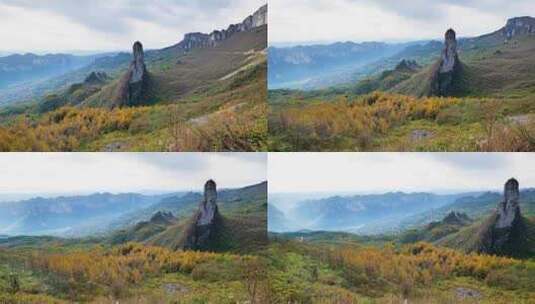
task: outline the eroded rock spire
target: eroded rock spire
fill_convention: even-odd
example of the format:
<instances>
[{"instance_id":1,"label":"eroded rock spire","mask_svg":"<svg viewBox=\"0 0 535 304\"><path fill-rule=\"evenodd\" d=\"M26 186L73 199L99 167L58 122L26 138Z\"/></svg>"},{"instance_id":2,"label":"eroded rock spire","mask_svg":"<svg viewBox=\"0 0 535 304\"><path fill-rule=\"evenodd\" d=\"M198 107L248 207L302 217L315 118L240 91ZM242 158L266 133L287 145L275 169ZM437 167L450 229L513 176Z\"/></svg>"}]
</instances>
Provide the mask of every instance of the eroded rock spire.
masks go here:
<instances>
[{"instance_id":1,"label":"eroded rock spire","mask_svg":"<svg viewBox=\"0 0 535 304\"><path fill-rule=\"evenodd\" d=\"M517 180L511 177L506 183L504 187L504 200L498 204L497 212L498 216L497 221L495 227L501 229L511 227L516 220L520 218L519 195L519 184Z\"/></svg>"},{"instance_id":2,"label":"eroded rock spire","mask_svg":"<svg viewBox=\"0 0 535 304\"><path fill-rule=\"evenodd\" d=\"M144 60L144 53L142 44L138 41L136 41L133 46L133 58L127 71L121 79L117 88L117 92L113 106L135 106L144 104L147 91L148 81L148 74Z\"/></svg>"},{"instance_id":3,"label":"eroded rock spire","mask_svg":"<svg viewBox=\"0 0 535 304\"><path fill-rule=\"evenodd\" d=\"M456 34L453 29L449 29L445 34L444 48L443 48L440 59L433 72L431 83L431 95L438 96L452 96L456 89L455 86L456 78L458 78L462 68L462 65L458 57Z\"/></svg>"},{"instance_id":4,"label":"eroded rock spire","mask_svg":"<svg viewBox=\"0 0 535 304\"><path fill-rule=\"evenodd\" d=\"M217 188L216 183L212 180L210 180L205 183L204 190L204 198L200 203L197 213L193 216L193 221L187 230L184 238L183 249L204 250L210 248L210 243L215 237L217 233L219 222L221 219L218 209L217 202Z\"/></svg>"}]
</instances>

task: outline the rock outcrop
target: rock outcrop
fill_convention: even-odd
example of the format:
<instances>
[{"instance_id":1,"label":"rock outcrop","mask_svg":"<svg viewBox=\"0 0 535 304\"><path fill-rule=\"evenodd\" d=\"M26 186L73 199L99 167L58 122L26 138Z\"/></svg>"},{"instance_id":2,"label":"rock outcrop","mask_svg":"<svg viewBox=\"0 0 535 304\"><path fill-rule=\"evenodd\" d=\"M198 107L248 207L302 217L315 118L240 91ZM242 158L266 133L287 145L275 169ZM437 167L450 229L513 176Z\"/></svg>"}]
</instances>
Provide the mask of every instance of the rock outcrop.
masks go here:
<instances>
[{"instance_id":1,"label":"rock outcrop","mask_svg":"<svg viewBox=\"0 0 535 304\"><path fill-rule=\"evenodd\" d=\"M526 247L526 237L525 233L526 229L523 217L522 217L519 204L520 195L519 194L519 184L517 180L513 178L507 181L504 187L504 199L499 203L495 212L491 218L483 225L480 234L480 243L478 251L490 254L513 256L522 255Z\"/></svg>"},{"instance_id":2,"label":"rock outcrop","mask_svg":"<svg viewBox=\"0 0 535 304\"><path fill-rule=\"evenodd\" d=\"M414 60L410 60L402 59L398 64L395 69L395 70L400 71L409 71L414 72L412 71L417 71L422 67Z\"/></svg>"},{"instance_id":3,"label":"rock outcrop","mask_svg":"<svg viewBox=\"0 0 535 304\"><path fill-rule=\"evenodd\" d=\"M442 222L446 224L453 225L466 225L471 222L471 219L464 213L453 211L451 211L443 220Z\"/></svg>"},{"instance_id":4,"label":"rock outcrop","mask_svg":"<svg viewBox=\"0 0 535 304\"><path fill-rule=\"evenodd\" d=\"M453 29L449 29L445 34L444 48L439 61L434 68L431 83L431 95L438 96L449 96L453 94L455 83L459 77L459 75L462 69L462 65L458 57L456 34Z\"/></svg>"},{"instance_id":5,"label":"rock outcrop","mask_svg":"<svg viewBox=\"0 0 535 304\"><path fill-rule=\"evenodd\" d=\"M519 185L517 179L511 178L513 179L508 180L504 187L504 200L498 204L497 213L497 220L494 228L502 229L512 227L515 222L519 220L521 216L519 202Z\"/></svg>"},{"instance_id":6,"label":"rock outcrop","mask_svg":"<svg viewBox=\"0 0 535 304\"><path fill-rule=\"evenodd\" d=\"M172 212L158 211L151 217L150 222L150 223L162 225L169 225L176 222L177 218L173 216Z\"/></svg>"},{"instance_id":7,"label":"rock outcrop","mask_svg":"<svg viewBox=\"0 0 535 304\"><path fill-rule=\"evenodd\" d=\"M249 31L267 24L267 5L264 5L253 14L249 16L241 23L231 25L226 29L220 30L216 30L209 34L197 32L193 33L189 33L185 35L183 40L173 47L188 51L192 49L199 48L215 47L216 46L223 41L228 39L237 33Z\"/></svg>"},{"instance_id":8,"label":"rock outcrop","mask_svg":"<svg viewBox=\"0 0 535 304\"><path fill-rule=\"evenodd\" d=\"M512 18L508 20L506 25L501 31L506 40L509 40L517 36L522 35L526 35L535 34L535 18L527 16L523 16L525 17L520 17Z\"/></svg>"},{"instance_id":9,"label":"rock outcrop","mask_svg":"<svg viewBox=\"0 0 535 304\"><path fill-rule=\"evenodd\" d=\"M192 222L186 231L183 244L183 249L198 250L208 249L210 246L210 242L216 237L217 231L221 221L221 217L218 210L217 201L217 190L216 183L212 180L208 180L204 187L204 199L200 202L198 210L194 216Z\"/></svg>"},{"instance_id":10,"label":"rock outcrop","mask_svg":"<svg viewBox=\"0 0 535 304\"><path fill-rule=\"evenodd\" d=\"M96 72L92 71L86 78L85 77L84 84L93 85L100 85L105 83L109 80L109 76L104 72Z\"/></svg>"},{"instance_id":11,"label":"rock outcrop","mask_svg":"<svg viewBox=\"0 0 535 304\"><path fill-rule=\"evenodd\" d=\"M127 71L121 79L117 87L117 90L113 105L115 107L144 105L147 94L149 79L149 75L145 65L143 47L141 43L138 41L133 44L133 59Z\"/></svg>"}]
</instances>

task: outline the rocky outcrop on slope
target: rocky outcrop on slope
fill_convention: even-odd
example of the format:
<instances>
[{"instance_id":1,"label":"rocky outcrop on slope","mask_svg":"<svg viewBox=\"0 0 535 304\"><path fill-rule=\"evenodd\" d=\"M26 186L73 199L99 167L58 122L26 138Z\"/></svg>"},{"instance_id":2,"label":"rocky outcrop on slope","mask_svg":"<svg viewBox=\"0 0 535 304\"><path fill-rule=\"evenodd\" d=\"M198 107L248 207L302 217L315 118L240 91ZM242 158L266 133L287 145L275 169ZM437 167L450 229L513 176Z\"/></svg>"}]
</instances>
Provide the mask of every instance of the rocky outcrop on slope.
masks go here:
<instances>
[{"instance_id":1,"label":"rocky outcrop on slope","mask_svg":"<svg viewBox=\"0 0 535 304\"><path fill-rule=\"evenodd\" d=\"M517 17L509 19L505 27L500 30L505 39L508 40L520 35L527 35L531 34L535 35L535 18L527 16L522 17Z\"/></svg>"},{"instance_id":2,"label":"rocky outcrop on slope","mask_svg":"<svg viewBox=\"0 0 535 304\"><path fill-rule=\"evenodd\" d=\"M212 179L206 182L204 189L204 199L200 202L198 210L194 216L192 222L185 233L183 245L183 249L198 250L202 250L210 247L210 241L214 239L217 233L218 226L220 225L221 217L218 210L217 201L217 189L216 184Z\"/></svg>"},{"instance_id":3,"label":"rocky outcrop on slope","mask_svg":"<svg viewBox=\"0 0 535 304\"><path fill-rule=\"evenodd\" d=\"M100 85L105 83L110 79L108 75L104 72L96 72L92 71L86 78L85 77L84 84L93 85Z\"/></svg>"},{"instance_id":4,"label":"rocky outcrop on slope","mask_svg":"<svg viewBox=\"0 0 535 304\"><path fill-rule=\"evenodd\" d=\"M523 217L522 217L519 204L519 184L517 180L513 178L507 181L504 187L504 199L499 203L495 212L482 227L480 231L480 238L479 247L477 251L491 254L512 256L521 255L526 247L526 237L525 233L526 229Z\"/></svg>"},{"instance_id":5,"label":"rocky outcrop on slope","mask_svg":"<svg viewBox=\"0 0 535 304\"><path fill-rule=\"evenodd\" d=\"M402 59L398 64L395 69L395 70L400 71L417 71L422 67L414 60L410 60Z\"/></svg>"},{"instance_id":6,"label":"rocky outcrop on slope","mask_svg":"<svg viewBox=\"0 0 535 304\"><path fill-rule=\"evenodd\" d=\"M462 65L459 59L457 51L457 45L456 34L453 29L449 29L445 34L445 38L444 47L439 61L435 66L432 73L431 86L431 95L438 96L448 96L453 95L455 83L458 79L462 70Z\"/></svg>"},{"instance_id":7,"label":"rocky outcrop on slope","mask_svg":"<svg viewBox=\"0 0 535 304\"><path fill-rule=\"evenodd\" d=\"M189 33L185 35L183 40L173 47L185 50L186 51L196 48L214 47L223 41L228 39L237 33L253 30L253 29L267 24L267 5L264 5L253 14L249 16L241 23L231 25L226 29L220 30L216 30L209 34L197 32L193 33Z\"/></svg>"},{"instance_id":8,"label":"rocky outcrop on slope","mask_svg":"<svg viewBox=\"0 0 535 304\"><path fill-rule=\"evenodd\" d=\"M443 223L453 225L465 225L469 224L472 220L466 214L461 212L451 211L442 221Z\"/></svg>"},{"instance_id":9,"label":"rocky outcrop on slope","mask_svg":"<svg viewBox=\"0 0 535 304\"><path fill-rule=\"evenodd\" d=\"M133 44L133 59L127 71L120 80L117 87L117 91L115 96L113 105L114 107L129 106L135 106L144 104L147 94L149 79L149 74L146 68L144 60L144 53L142 44L138 41Z\"/></svg>"},{"instance_id":10,"label":"rocky outcrop on slope","mask_svg":"<svg viewBox=\"0 0 535 304\"><path fill-rule=\"evenodd\" d=\"M151 218L149 222L154 224L165 225L169 225L176 222L177 219L173 215L171 212L159 211L158 210Z\"/></svg>"}]
</instances>

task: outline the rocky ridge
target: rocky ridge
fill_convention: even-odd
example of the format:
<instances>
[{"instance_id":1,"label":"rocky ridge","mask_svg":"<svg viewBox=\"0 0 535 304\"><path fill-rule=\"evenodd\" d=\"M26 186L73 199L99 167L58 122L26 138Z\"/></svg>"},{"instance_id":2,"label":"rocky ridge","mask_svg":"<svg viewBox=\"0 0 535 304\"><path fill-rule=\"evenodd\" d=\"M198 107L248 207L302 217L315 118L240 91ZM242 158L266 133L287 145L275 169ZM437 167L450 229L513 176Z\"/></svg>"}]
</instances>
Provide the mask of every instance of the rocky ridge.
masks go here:
<instances>
[{"instance_id":1,"label":"rocky ridge","mask_svg":"<svg viewBox=\"0 0 535 304\"><path fill-rule=\"evenodd\" d=\"M187 33L182 41L171 47L182 49L186 51L196 48L216 47L221 42L228 39L237 33L242 32L249 31L253 29L267 24L267 5L264 5L251 15L246 18L243 22L230 25L227 29L219 30L215 30L209 34L197 32L193 33Z\"/></svg>"},{"instance_id":2,"label":"rocky ridge","mask_svg":"<svg viewBox=\"0 0 535 304\"><path fill-rule=\"evenodd\" d=\"M527 16L517 17L509 19L505 27L500 30L501 34L505 37L506 40L509 40L519 35L535 34L535 18Z\"/></svg>"}]
</instances>

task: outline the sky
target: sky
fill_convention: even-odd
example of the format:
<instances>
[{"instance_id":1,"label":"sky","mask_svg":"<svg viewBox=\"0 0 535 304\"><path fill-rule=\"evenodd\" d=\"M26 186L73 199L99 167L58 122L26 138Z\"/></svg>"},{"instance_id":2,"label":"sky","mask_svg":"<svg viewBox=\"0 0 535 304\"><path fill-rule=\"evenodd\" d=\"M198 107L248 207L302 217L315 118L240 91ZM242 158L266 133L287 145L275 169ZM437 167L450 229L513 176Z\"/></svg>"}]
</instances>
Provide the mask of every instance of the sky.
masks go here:
<instances>
[{"instance_id":1,"label":"sky","mask_svg":"<svg viewBox=\"0 0 535 304\"><path fill-rule=\"evenodd\" d=\"M207 179L214 179L219 188L233 188L247 186L266 180L266 165L267 155L263 153L0 153L0 196L21 193L28 194L55 193L79 193L110 192L114 193L154 191L169 192L188 190L201 191Z\"/></svg>"},{"instance_id":2,"label":"sky","mask_svg":"<svg viewBox=\"0 0 535 304\"><path fill-rule=\"evenodd\" d=\"M463 37L476 36L492 32L504 26L508 18L528 15L535 16L535 0L415 0L334 0L269 0L269 20L270 26L269 41L270 45L321 42L350 41L358 42L367 41L385 41L390 42L409 41L429 39L441 39L448 28L452 27L457 31L458 35Z\"/></svg>"},{"instance_id":3,"label":"sky","mask_svg":"<svg viewBox=\"0 0 535 304\"><path fill-rule=\"evenodd\" d=\"M316 193L320 192L361 193L379 193L399 191L410 192L424 192L447 193L451 192L501 190L508 179L514 177L518 179L521 187L535 187L535 154L531 153L270 153L268 157L269 193Z\"/></svg>"},{"instance_id":4,"label":"sky","mask_svg":"<svg viewBox=\"0 0 535 304\"><path fill-rule=\"evenodd\" d=\"M50 52L71 51L106 51L129 50L134 41L140 40L146 49L162 48L179 42L185 33L198 31L203 32L226 28L231 24L241 22L264 4L266 0L140 0L97 0L85 1L63 0L0 0L0 51Z\"/></svg>"}]
</instances>

